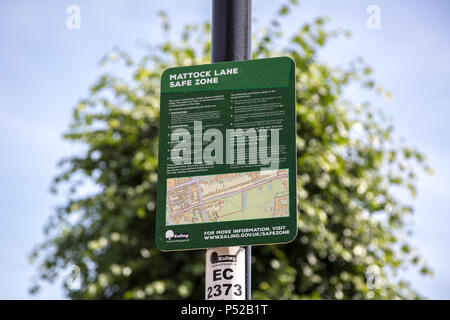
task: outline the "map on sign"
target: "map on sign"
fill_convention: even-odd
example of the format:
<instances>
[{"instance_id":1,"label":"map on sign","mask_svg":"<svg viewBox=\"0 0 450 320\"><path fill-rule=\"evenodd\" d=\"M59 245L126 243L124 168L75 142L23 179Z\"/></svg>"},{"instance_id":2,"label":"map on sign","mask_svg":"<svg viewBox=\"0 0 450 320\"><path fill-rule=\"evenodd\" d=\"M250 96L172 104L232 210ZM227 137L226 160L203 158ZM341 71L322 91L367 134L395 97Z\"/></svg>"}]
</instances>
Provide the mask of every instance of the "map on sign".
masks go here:
<instances>
[{"instance_id":1,"label":"map on sign","mask_svg":"<svg viewBox=\"0 0 450 320\"><path fill-rule=\"evenodd\" d=\"M197 223L229 221L236 221L240 220L281 217L289 215L289 201L288 169L273 170L223 174L181 178L167 179L166 225L177 225Z\"/></svg>"}]
</instances>

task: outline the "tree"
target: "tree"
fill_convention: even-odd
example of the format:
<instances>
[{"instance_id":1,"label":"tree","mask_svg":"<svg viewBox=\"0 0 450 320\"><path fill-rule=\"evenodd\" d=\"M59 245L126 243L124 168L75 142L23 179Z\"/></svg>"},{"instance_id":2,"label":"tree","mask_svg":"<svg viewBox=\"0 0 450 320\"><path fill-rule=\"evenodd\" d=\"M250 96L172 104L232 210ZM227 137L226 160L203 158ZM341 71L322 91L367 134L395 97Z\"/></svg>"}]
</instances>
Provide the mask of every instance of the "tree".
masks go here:
<instances>
[{"instance_id":1,"label":"tree","mask_svg":"<svg viewBox=\"0 0 450 320\"><path fill-rule=\"evenodd\" d=\"M256 32L253 44L253 59L287 54L295 61L297 89L297 136L299 235L293 242L285 245L255 247L253 251L253 298L266 299L329 298L333 299L420 298L407 282L398 279L398 271L409 266L417 266L422 274L431 274L429 268L408 242L407 217L412 214L413 208L396 197L398 190L409 190L413 197L416 192L416 170L430 171L423 154L394 138L392 123L382 111L367 102L355 102L344 98L344 91L350 85L358 85L361 90L373 91L387 97L391 96L372 78L372 68L361 59L356 59L344 67L331 67L319 60L318 53L332 39L350 36L346 30L328 30L326 18L321 17L303 25L292 35L284 36L279 23L289 13L296 0L282 6L268 25ZM52 192L68 192L68 198L51 217L45 229L46 239L33 250L30 260L39 262L39 280L53 281L70 265L78 266L81 273L81 289L75 290L65 289L69 298L144 298L148 299L181 298L202 298L204 293L204 251L165 253L157 250L154 241L155 207L158 165L157 160L160 75L168 67L209 63L210 51L210 24L204 23L186 26L179 42L175 43L170 39L157 46L144 45L146 53L137 61L118 48L101 60L104 65L121 60L128 70L126 75L116 76L106 72L91 88L89 97L82 99L74 109L72 121L65 139L83 145L85 151L61 160L61 173L56 176L52 185ZM162 30L168 34L171 29L165 14L161 13ZM82 186L91 185L90 192L83 192ZM40 287L37 281L31 290L35 292Z\"/></svg>"}]
</instances>

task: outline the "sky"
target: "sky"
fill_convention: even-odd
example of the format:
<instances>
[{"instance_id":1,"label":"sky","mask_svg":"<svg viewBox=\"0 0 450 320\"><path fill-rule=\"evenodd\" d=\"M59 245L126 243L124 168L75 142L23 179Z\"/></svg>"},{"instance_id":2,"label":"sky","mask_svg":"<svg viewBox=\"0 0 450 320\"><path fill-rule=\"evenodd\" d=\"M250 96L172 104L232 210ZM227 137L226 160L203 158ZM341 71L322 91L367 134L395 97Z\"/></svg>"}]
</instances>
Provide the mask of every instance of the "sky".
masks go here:
<instances>
[{"instance_id":1,"label":"sky","mask_svg":"<svg viewBox=\"0 0 450 320\"><path fill-rule=\"evenodd\" d=\"M43 228L48 218L64 199L49 193L49 187L52 179L58 171L56 164L62 158L77 152L78 147L63 141L62 135L68 128L72 109L80 98L87 96L89 87L103 71L98 61L116 46L133 52L139 39L155 44L163 41L156 12L166 10L173 28L170 36L175 38L183 24L210 20L211 0L178 1L120 0L21 1L3 0L0 4L0 287L0 299L64 299L61 283L45 284L38 295L32 296L27 292L36 273L36 266L29 263L27 258L33 247L44 239ZM450 41L450 2L443 0L426 1L422 0L339 0L303 0L283 24L284 29L294 31L302 23L324 15L331 17L330 28L339 27L352 31L352 39L332 42L321 54L321 60L331 64L343 65L360 56L374 68L374 78L393 94L393 101L370 96L370 101L392 116L396 137L404 137L408 143L424 152L435 172L432 176L420 173L417 198L411 199L401 195L416 208L411 222L414 233L410 241L427 261L435 273L432 278L421 278L416 270L405 270L402 276L410 281L412 287L425 296L434 299L450 299L450 276L447 244L450 240L450 169L448 165L450 156L450 127L446 124L450 116L450 67L449 63ZM261 26L267 23L280 5L280 1L253 0L253 15ZM67 9L71 4L80 7L80 29L67 29ZM366 24L371 15L366 9L373 4L380 9L380 29L369 29ZM368 96L358 92L350 92L355 98Z\"/></svg>"}]
</instances>

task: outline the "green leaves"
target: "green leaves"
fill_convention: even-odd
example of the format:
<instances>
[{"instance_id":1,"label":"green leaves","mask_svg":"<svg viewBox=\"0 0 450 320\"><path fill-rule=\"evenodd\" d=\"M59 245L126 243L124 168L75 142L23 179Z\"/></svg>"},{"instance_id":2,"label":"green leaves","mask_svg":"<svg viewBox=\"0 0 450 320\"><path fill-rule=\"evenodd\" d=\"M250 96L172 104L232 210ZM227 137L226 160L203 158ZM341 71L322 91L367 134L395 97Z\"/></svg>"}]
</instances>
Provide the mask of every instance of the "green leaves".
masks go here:
<instances>
[{"instance_id":1,"label":"green leaves","mask_svg":"<svg viewBox=\"0 0 450 320\"><path fill-rule=\"evenodd\" d=\"M288 55L296 62L297 92L297 143L299 235L291 244L255 247L253 251L253 297L257 299L335 299L418 298L417 294L403 281L398 280L397 270L414 264L424 276L432 272L407 241L406 218L414 210L396 197L398 190L409 190L412 196L416 195L416 170L422 168L431 173L424 155L415 149L397 142L393 134L393 125L383 112L366 102L344 100L343 93L350 84L383 95L388 94L372 77L372 68L359 58L344 67L331 67L319 60L318 54L324 45L341 35L348 36L348 31L327 29L327 18L319 18L301 26L288 37L283 37L280 20L290 13L297 0L281 7L270 24L254 32L253 58ZM187 25L178 42L169 40L144 52L138 63L122 50L116 49L102 59L102 64L111 68L94 83L87 98L81 100L74 108L71 124L64 138L81 144L85 151L60 161L61 172L55 178L51 188L55 192L68 189L67 199L50 219L46 228L46 240L34 249L30 257L38 266L38 275L41 280L52 281L69 266L77 265L82 273L80 290L65 289L70 298L112 298L125 299L204 298L204 251L164 253L156 249L154 242L155 202L158 185L157 166L159 112L159 81L161 73L168 67L184 65L208 63L210 54L210 24ZM113 66L106 62L122 63L129 73L115 78ZM170 31L167 15L159 13L162 28L165 33ZM35 293L38 287L35 283L31 289Z\"/></svg>"}]
</instances>

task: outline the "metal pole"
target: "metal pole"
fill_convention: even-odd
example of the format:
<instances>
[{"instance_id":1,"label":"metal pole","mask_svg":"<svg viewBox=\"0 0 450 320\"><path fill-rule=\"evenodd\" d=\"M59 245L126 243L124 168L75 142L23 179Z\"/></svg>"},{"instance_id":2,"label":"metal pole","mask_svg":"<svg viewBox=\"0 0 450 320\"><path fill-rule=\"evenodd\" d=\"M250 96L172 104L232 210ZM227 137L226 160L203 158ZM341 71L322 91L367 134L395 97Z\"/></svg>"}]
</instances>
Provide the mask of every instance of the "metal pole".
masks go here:
<instances>
[{"instance_id":1,"label":"metal pole","mask_svg":"<svg viewBox=\"0 0 450 320\"><path fill-rule=\"evenodd\" d=\"M211 62L251 60L251 0L213 0L212 11L212 25Z\"/></svg>"},{"instance_id":2,"label":"metal pole","mask_svg":"<svg viewBox=\"0 0 450 320\"><path fill-rule=\"evenodd\" d=\"M212 5L212 29L211 52L211 62L238 61L251 59L251 0L213 0ZM207 249L206 258L206 278L210 277L212 270L207 269L212 267L212 261L222 253L222 256L235 254L236 258L244 257L244 261L237 261L236 264L241 263L245 263L245 289L243 293L246 300L251 300L251 246L243 247L228 247ZM205 292L206 299L211 299L207 292ZM245 255L237 254L245 249Z\"/></svg>"},{"instance_id":3,"label":"metal pole","mask_svg":"<svg viewBox=\"0 0 450 320\"><path fill-rule=\"evenodd\" d=\"M246 277L246 285L245 296L245 300L251 300L251 267L252 251L252 247L250 246L246 246L245 249L245 255L246 263L245 267Z\"/></svg>"}]
</instances>

